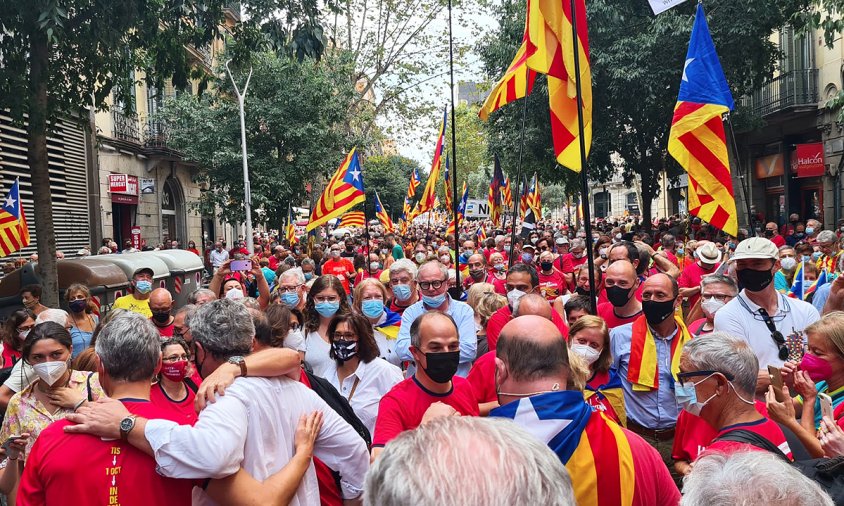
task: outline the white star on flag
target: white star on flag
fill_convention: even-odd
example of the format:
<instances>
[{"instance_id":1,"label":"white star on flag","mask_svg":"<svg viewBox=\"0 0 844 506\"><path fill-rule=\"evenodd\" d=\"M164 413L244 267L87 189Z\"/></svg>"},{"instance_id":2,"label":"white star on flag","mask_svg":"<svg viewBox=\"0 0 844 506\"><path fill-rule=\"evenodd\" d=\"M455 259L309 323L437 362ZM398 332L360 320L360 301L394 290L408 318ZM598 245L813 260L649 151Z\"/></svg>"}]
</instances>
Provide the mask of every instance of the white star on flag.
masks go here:
<instances>
[{"instance_id":1,"label":"white star on flag","mask_svg":"<svg viewBox=\"0 0 844 506\"><path fill-rule=\"evenodd\" d=\"M359 176L361 173L362 172L356 169L350 172L352 174L354 182L359 180Z\"/></svg>"},{"instance_id":2,"label":"white star on flag","mask_svg":"<svg viewBox=\"0 0 844 506\"><path fill-rule=\"evenodd\" d=\"M520 426L537 438L547 444L566 427L573 421L566 419L551 419L543 420L538 417L530 399L523 399L520 402L514 417L514 421Z\"/></svg>"},{"instance_id":3,"label":"white star on flag","mask_svg":"<svg viewBox=\"0 0 844 506\"><path fill-rule=\"evenodd\" d=\"M16 200L10 196L8 196L5 200L5 207L12 209L14 207Z\"/></svg>"},{"instance_id":4,"label":"white star on flag","mask_svg":"<svg viewBox=\"0 0 844 506\"><path fill-rule=\"evenodd\" d=\"M683 81L689 82L688 78L687 77L687 69L690 64L696 59L694 58L688 58L690 59L686 59L682 78Z\"/></svg>"}]
</instances>

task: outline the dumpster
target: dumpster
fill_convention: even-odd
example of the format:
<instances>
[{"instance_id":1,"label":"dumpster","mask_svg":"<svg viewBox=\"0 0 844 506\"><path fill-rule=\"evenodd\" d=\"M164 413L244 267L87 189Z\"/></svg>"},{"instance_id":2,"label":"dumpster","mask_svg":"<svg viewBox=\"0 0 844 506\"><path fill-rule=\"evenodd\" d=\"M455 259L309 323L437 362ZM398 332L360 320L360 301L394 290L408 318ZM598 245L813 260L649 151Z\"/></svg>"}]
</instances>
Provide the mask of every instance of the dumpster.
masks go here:
<instances>
[{"instance_id":1,"label":"dumpster","mask_svg":"<svg viewBox=\"0 0 844 506\"><path fill-rule=\"evenodd\" d=\"M187 304L188 296L201 287L201 280L204 267L202 258L191 252L184 250L173 249L150 252L167 265L170 273L166 286L173 296L175 301L174 309Z\"/></svg>"},{"instance_id":2,"label":"dumpster","mask_svg":"<svg viewBox=\"0 0 844 506\"><path fill-rule=\"evenodd\" d=\"M113 264L120 268L130 282L135 271L141 268L149 268L153 270L153 289L161 287L166 289L167 280L170 276L170 271L166 264L159 258L152 254L154 252L135 252L137 253L117 254L106 255L95 257L100 260L100 258Z\"/></svg>"}]
</instances>

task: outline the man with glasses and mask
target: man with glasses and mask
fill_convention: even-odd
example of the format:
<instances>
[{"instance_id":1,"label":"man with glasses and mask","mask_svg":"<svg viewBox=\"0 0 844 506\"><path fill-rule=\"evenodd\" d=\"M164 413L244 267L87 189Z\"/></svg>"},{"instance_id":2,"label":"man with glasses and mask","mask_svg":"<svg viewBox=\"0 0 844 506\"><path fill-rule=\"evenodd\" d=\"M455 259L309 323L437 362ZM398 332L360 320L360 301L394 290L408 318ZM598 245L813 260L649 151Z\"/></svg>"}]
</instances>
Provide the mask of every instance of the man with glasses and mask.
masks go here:
<instances>
[{"instance_id":1,"label":"man with glasses and mask","mask_svg":"<svg viewBox=\"0 0 844 506\"><path fill-rule=\"evenodd\" d=\"M297 309L304 312L305 305L307 300L307 290L305 278L301 268L293 268L284 272L279 276L276 290L279 295L280 302L285 306L291 309Z\"/></svg>"},{"instance_id":2,"label":"man with glasses and mask","mask_svg":"<svg viewBox=\"0 0 844 506\"><path fill-rule=\"evenodd\" d=\"M692 338L676 310L679 303L679 288L676 280L667 274L658 273L651 276L643 283L642 298L642 315L633 322L614 328L610 333L613 367L617 369L621 380L628 420L627 428L641 436L658 450L666 466L673 470L672 446L679 409L674 398L674 384L679 370L680 358L684 345Z\"/></svg>"},{"instance_id":3,"label":"man with glasses and mask","mask_svg":"<svg viewBox=\"0 0 844 506\"><path fill-rule=\"evenodd\" d=\"M729 262L734 262L738 285L742 289L737 297L718 310L714 320L714 330L726 332L744 339L756 354L760 368L756 390L759 395L765 393L771 381L766 366L781 367L792 353L791 359L799 361L806 338L803 332L805 328L819 319L819 312L810 304L798 299L790 298L777 292L773 283L774 273L780 268L778 247L766 238L754 237L740 242Z\"/></svg>"},{"instance_id":4,"label":"man with glasses and mask","mask_svg":"<svg viewBox=\"0 0 844 506\"><path fill-rule=\"evenodd\" d=\"M472 361L476 359L477 337L475 329L474 311L468 304L452 299L448 292L448 269L438 261L433 260L425 263L419 267L416 276L417 285L421 296L421 300L407 308L402 315L402 321L396 344L395 351L402 360L411 361L416 360L410 349L412 345L410 331L411 326L418 317L428 311L434 310L442 312L450 316L457 326L459 339L459 364L456 375L464 377L468 374ZM413 364L408 369L408 375L413 375L415 368Z\"/></svg>"},{"instance_id":5,"label":"man with glasses and mask","mask_svg":"<svg viewBox=\"0 0 844 506\"><path fill-rule=\"evenodd\" d=\"M406 325L403 318L402 329L406 329L409 336L409 353L419 367L408 378L394 386L380 401L372 442L372 459L376 459L387 443L403 431L415 429L425 420L426 414L459 414L465 416L478 416L478 407L471 384L457 374L459 361L462 356L463 340L458 337L458 325L450 315L444 312L433 310L423 313ZM434 261L426 263L423 267L438 263ZM451 299L451 304L462 304ZM425 273L420 269L420 278Z\"/></svg>"}]
</instances>

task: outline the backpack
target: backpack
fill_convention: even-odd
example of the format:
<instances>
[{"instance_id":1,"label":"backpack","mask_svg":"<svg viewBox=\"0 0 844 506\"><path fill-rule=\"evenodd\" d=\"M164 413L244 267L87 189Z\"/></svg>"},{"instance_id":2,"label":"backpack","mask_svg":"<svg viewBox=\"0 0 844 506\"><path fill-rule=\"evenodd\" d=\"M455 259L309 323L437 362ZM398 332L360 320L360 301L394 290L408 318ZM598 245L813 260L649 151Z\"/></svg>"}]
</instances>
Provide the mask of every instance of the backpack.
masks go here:
<instances>
[{"instance_id":1,"label":"backpack","mask_svg":"<svg viewBox=\"0 0 844 506\"><path fill-rule=\"evenodd\" d=\"M365 441L367 448L371 448L371 439L369 431L353 410L349 403L333 386L329 381L306 371L307 378L310 382L312 390L348 423L360 436Z\"/></svg>"},{"instance_id":2,"label":"backpack","mask_svg":"<svg viewBox=\"0 0 844 506\"><path fill-rule=\"evenodd\" d=\"M796 441L799 451L792 451L796 461L791 462L781 450L767 439L754 432L743 429L738 429L729 432L715 439L717 441L730 441L748 444L767 451L783 459L795 468L802 474L816 483L829 494L835 504L844 504L844 457L824 458L811 459L802 444ZM793 432L781 426L791 449L794 449L790 436L796 437ZM798 452L802 458L798 459Z\"/></svg>"}]
</instances>

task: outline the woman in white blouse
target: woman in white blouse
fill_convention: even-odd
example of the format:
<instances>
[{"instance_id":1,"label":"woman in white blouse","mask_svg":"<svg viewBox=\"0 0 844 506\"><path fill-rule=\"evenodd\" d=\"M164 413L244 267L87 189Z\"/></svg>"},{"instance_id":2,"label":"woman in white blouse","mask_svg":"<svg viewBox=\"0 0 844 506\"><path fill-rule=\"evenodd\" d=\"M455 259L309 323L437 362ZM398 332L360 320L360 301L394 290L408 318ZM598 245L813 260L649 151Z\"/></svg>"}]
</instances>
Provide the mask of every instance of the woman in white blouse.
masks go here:
<instances>
[{"instance_id":1,"label":"woman in white blouse","mask_svg":"<svg viewBox=\"0 0 844 506\"><path fill-rule=\"evenodd\" d=\"M374 338L371 325L363 316L352 313L340 313L332 319L327 331L331 347L330 355L333 360L333 368L325 377L348 401L356 414L372 434L374 430L380 400L396 384L404 379L400 369L379 357L379 350Z\"/></svg>"},{"instance_id":2,"label":"woman in white blouse","mask_svg":"<svg viewBox=\"0 0 844 506\"><path fill-rule=\"evenodd\" d=\"M355 287L353 309L368 319L372 327L375 340L378 346L380 357L397 366L401 367L401 360L395 351L397 337L401 316L388 310L385 306L387 299L387 291L383 284L376 279L370 278L364 280Z\"/></svg>"},{"instance_id":3,"label":"woman in white blouse","mask_svg":"<svg viewBox=\"0 0 844 506\"><path fill-rule=\"evenodd\" d=\"M327 379L332 369L332 360L329 356L330 344L327 332L328 327L334 315L351 312L343 286L338 277L331 275L323 275L316 279L309 292L304 312L306 337L305 363L310 367L313 374Z\"/></svg>"}]
</instances>

